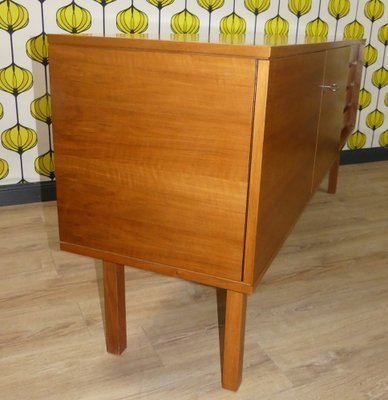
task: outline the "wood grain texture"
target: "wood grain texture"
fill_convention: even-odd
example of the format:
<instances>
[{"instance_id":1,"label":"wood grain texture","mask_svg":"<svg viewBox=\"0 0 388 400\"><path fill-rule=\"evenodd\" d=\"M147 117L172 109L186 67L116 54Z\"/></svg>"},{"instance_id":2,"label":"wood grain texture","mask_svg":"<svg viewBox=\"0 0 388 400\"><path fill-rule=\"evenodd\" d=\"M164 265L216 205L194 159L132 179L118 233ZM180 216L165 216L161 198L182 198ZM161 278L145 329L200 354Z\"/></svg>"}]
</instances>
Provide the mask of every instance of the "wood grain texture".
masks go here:
<instances>
[{"instance_id":1,"label":"wood grain texture","mask_svg":"<svg viewBox=\"0 0 388 400\"><path fill-rule=\"evenodd\" d=\"M262 38L262 41L257 40L255 44L248 41L246 43L242 36L235 44L225 43L224 39L228 40L228 35L219 37L219 40L209 43L207 40L203 42L199 41L183 41L181 35L177 35L177 39L170 35L170 40L159 40L155 37L149 36L142 38L137 38L133 36L123 35L118 35L114 37L103 37L84 35L78 36L76 45L72 38L67 35L61 34L49 34L49 41L52 45L67 46L93 47L106 48L120 51L125 50L158 51L169 53L178 53L182 52L194 54L207 54L221 56L231 56L240 58L263 59L288 57L297 54L305 54L313 52L325 51L328 48L339 48L353 44L359 43L359 40L339 40L335 42L328 42L324 38L322 42L310 43L308 41L295 45L293 41L291 44L271 42L270 38ZM67 51L66 46L63 51Z\"/></svg>"},{"instance_id":2,"label":"wood grain texture","mask_svg":"<svg viewBox=\"0 0 388 400\"><path fill-rule=\"evenodd\" d=\"M87 53L81 46L63 47L53 45L50 52L55 136L58 203L61 241L124 256L238 281L241 280L251 132L252 105L255 71L255 61L197 55L136 52L111 50L89 47Z\"/></svg>"},{"instance_id":3,"label":"wood grain texture","mask_svg":"<svg viewBox=\"0 0 388 400\"><path fill-rule=\"evenodd\" d=\"M0 207L0 398L8 400L165 400L316 400L385 400L388 392L388 336L387 331L388 291L387 247L388 225L386 217L388 161L341 166L337 196L327 195L325 181L316 193L255 293L248 298L244 358L244 378L237 394L221 389L216 296L214 288L132 268L126 268L128 348L119 358L105 352L103 320L102 264L98 261L59 250L56 202Z\"/></svg>"},{"instance_id":4,"label":"wood grain texture","mask_svg":"<svg viewBox=\"0 0 388 400\"><path fill-rule=\"evenodd\" d=\"M347 79L346 94L344 113L344 122L340 137L339 148L341 151L346 142L348 137L354 129L356 121L358 106L358 100L362 74L363 62L364 44L362 43L350 46L350 51L349 70ZM330 169L328 185L328 193L335 194L337 186L340 157L338 154Z\"/></svg>"},{"instance_id":5,"label":"wood grain texture","mask_svg":"<svg viewBox=\"0 0 388 400\"><path fill-rule=\"evenodd\" d=\"M254 116L252 130L253 131L251 161L250 166L248 199L246 221L246 233L244 255L244 270L243 281L251 286L254 279L256 248L256 234L258 222L258 209L261 185L263 154L263 148L266 129L266 117L267 105L268 87L270 68L270 61L259 61L257 67L256 90Z\"/></svg>"},{"instance_id":6,"label":"wood grain texture","mask_svg":"<svg viewBox=\"0 0 388 400\"><path fill-rule=\"evenodd\" d=\"M92 249L72 244L61 242L60 245L61 250L67 251L101 260L108 259L115 263L122 264L150 271L175 277L215 287L237 291L243 293L249 294L253 292L253 288L250 284L219 277L209 275L205 273L196 272L156 263L126 257L119 254Z\"/></svg>"},{"instance_id":7,"label":"wood grain texture","mask_svg":"<svg viewBox=\"0 0 388 400\"><path fill-rule=\"evenodd\" d=\"M335 84L337 88L335 92L328 89L323 89L320 109L319 124L317 133L312 189L314 191L333 164L338 155L340 144L341 133L344 127L344 109L346 105L346 98L348 82L350 57L350 47L330 50L326 52L324 79L323 85L330 86Z\"/></svg>"},{"instance_id":8,"label":"wood grain texture","mask_svg":"<svg viewBox=\"0 0 388 400\"><path fill-rule=\"evenodd\" d=\"M263 274L291 230L311 195L311 186L320 102L321 90L318 86L323 80L325 53L321 52L271 61L268 89L264 143L263 145L257 231L256 236L255 267L253 282L257 282Z\"/></svg>"},{"instance_id":9,"label":"wood grain texture","mask_svg":"<svg viewBox=\"0 0 388 400\"><path fill-rule=\"evenodd\" d=\"M244 350L245 329L246 311L246 295L244 294L228 290L226 294L225 332L223 358L222 375L222 386L227 389L234 391L237 391L241 383L242 377Z\"/></svg>"},{"instance_id":10,"label":"wood grain texture","mask_svg":"<svg viewBox=\"0 0 388 400\"><path fill-rule=\"evenodd\" d=\"M126 319L125 294L125 284L124 265L116 264L108 262L103 262L103 269L104 293L105 326L106 348L109 353L120 355L126 348L127 344Z\"/></svg>"},{"instance_id":11,"label":"wood grain texture","mask_svg":"<svg viewBox=\"0 0 388 400\"><path fill-rule=\"evenodd\" d=\"M53 35L51 50L55 139L57 152L58 200L62 248L111 261L130 265L246 293L251 291L270 263L311 195L308 180L313 180L314 156L317 164L314 186L333 161L331 127L324 127L318 137L314 136L319 113L317 85L324 83L323 75L325 52L333 52L328 65L327 81L336 78L341 89L337 102L323 99L322 120L334 110L339 116L342 112L343 78L347 70L342 64L351 43L332 43L270 48L278 55L269 61L241 58L238 46L234 55L210 56L205 43L198 43L195 53L185 43L94 38L69 38ZM99 98L106 111L96 119L94 98ZM340 77L336 76L337 69L342 71Z\"/></svg>"}]
</instances>

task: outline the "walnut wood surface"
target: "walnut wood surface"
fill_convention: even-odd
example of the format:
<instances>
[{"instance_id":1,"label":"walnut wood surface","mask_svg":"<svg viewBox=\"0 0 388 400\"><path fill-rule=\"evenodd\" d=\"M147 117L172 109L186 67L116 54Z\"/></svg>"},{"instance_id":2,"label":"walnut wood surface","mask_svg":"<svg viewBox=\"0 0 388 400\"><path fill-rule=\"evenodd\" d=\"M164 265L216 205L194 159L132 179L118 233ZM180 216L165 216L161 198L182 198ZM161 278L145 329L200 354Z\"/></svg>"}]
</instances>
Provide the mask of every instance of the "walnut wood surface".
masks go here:
<instances>
[{"instance_id":1,"label":"walnut wood surface","mask_svg":"<svg viewBox=\"0 0 388 400\"><path fill-rule=\"evenodd\" d=\"M320 90L317 86L324 83L323 70L328 49L328 78L335 78L337 67L341 72L349 45L353 46L352 57L357 54L355 43L320 43L316 45L270 47L271 51L293 56L256 62L240 55L237 45L235 57L210 56L205 43L187 43L105 38L70 38L53 35L50 54L52 81L60 230L62 247L80 253L140 267L246 293L252 290L279 249L311 195L308 179L318 182L335 158L333 141L321 132L333 132L323 128L316 139ZM331 99L322 102L322 115L331 114ZM96 97L104 107L104 113L96 114ZM333 108L338 115L344 107L339 100ZM316 178L312 177L316 149ZM198 45L194 54L190 45Z\"/></svg>"},{"instance_id":2,"label":"walnut wood surface","mask_svg":"<svg viewBox=\"0 0 388 400\"><path fill-rule=\"evenodd\" d=\"M254 273L256 250L256 234L258 222L258 213L259 199L261 187L262 168L263 158L262 158L266 124L266 118L268 87L270 68L270 61L259 61L258 66L256 85L255 111L252 129L253 133L252 146L252 153L250 169L247 211L246 238L245 243L244 266L244 271L243 282L252 285Z\"/></svg>"},{"instance_id":3,"label":"walnut wood surface","mask_svg":"<svg viewBox=\"0 0 388 400\"><path fill-rule=\"evenodd\" d=\"M345 47L350 45L359 43L359 40L341 40L328 42L324 38L320 43L318 38L315 44L303 39L298 45L293 42L287 45L282 39L279 43L277 35L264 37L254 43L245 40L242 34L238 39L238 35L220 35L219 40L214 42L201 41L197 40L195 35L191 35L192 41L189 35L183 35L171 36L160 41L155 37L149 36L139 37L119 34L115 37L102 37L87 35L78 35L76 40L71 36L62 34L58 35L54 34L50 34L49 40L52 46L65 46L62 51L67 51L67 46L86 48L95 47L121 51L145 51L171 53L178 53L206 54L211 55L240 57L256 59L282 58L300 54L306 54L323 51L330 49Z\"/></svg>"},{"instance_id":4,"label":"walnut wood surface","mask_svg":"<svg viewBox=\"0 0 388 400\"><path fill-rule=\"evenodd\" d=\"M147 261L131 258L118 254L85 247L64 242L60 242L60 249L66 251L103 260L108 259L112 262L127 265L133 267L142 269L191 281L215 287L222 288L248 294L253 293L253 286L247 283L209 275L205 273L197 272L170 266L164 264L152 263Z\"/></svg>"},{"instance_id":5,"label":"walnut wood surface","mask_svg":"<svg viewBox=\"0 0 388 400\"><path fill-rule=\"evenodd\" d=\"M344 127L344 118L343 114L346 103L347 87L348 83L350 56L350 47L344 47L346 48L334 49L326 52L324 79L323 85L337 85L337 90L334 92L327 89L322 89L322 97L320 110L319 125L317 133L315 162L314 163L313 192L317 187L330 168L338 154L340 144L341 132Z\"/></svg>"},{"instance_id":6,"label":"walnut wood surface","mask_svg":"<svg viewBox=\"0 0 388 400\"><path fill-rule=\"evenodd\" d=\"M244 348L245 325L246 313L246 299L247 295L240 293L228 290L226 294L225 334L224 343L222 374L222 383L223 387L230 390L237 391L241 383L242 375Z\"/></svg>"},{"instance_id":7,"label":"walnut wood surface","mask_svg":"<svg viewBox=\"0 0 388 400\"><path fill-rule=\"evenodd\" d=\"M105 323L105 335L107 352L115 354L120 354L127 348L126 319L125 292L125 283L124 266L119 264L104 262L103 267L104 299Z\"/></svg>"},{"instance_id":8,"label":"walnut wood surface","mask_svg":"<svg viewBox=\"0 0 388 400\"><path fill-rule=\"evenodd\" d=\"M250 152L252 108L255 72L255 62L250 60L180 54L168 55L160 53L117 51L108 51L97 48L63 47L53 45L50 52L55 136L58 202L61 241L155 263L164 264L241 282L245 228L245 218Z\"/></svg>"},{"instance_id":9,"label":"walnut wood surface","mask_svg":"<svg viewBox=\"0 0 388 400\"><path fill-rule=\"evenodd\" d=\"M361 83L361 79L363 64L363 60L364 44L362 43L350 46L350 53L349 66L346 91L346 98L344 112L344 122L340 137L339 150L341 151L355 126L357 114L359 93ZM332 194L336 193L340 160L340 154L338 153L335 160L330 169L328 185L328 193Z\"/></svg>"},{"instance_id":10,"label":"walnut wood surface","mask_svg":"<svg viewBox=\"0 0 388 400\"><path fill-rule=\"evenodd\" d=\"M299 55L294 57L272 60L270 67L266 113L265 134L263 146L257 231L256 238L255 267L253 281L257 282L284 241L310 197L311 193L311 186L321 94L319 86L322 82L324 69L325 53L321 52L307 55Z\"/></svg>"}]
</instances>

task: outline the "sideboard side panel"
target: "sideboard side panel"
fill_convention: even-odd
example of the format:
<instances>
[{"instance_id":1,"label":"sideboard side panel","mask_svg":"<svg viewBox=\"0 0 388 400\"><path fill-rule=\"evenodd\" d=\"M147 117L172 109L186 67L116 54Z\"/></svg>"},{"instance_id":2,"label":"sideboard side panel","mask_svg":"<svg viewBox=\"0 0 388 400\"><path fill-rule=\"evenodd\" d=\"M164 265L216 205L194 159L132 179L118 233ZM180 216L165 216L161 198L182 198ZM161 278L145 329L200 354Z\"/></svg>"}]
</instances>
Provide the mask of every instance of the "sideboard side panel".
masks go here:
<instances>
[{"instance_id":1,"label":"sideboard side panel","mask_svg":"<svg viewBox=\"0 0 388 400\"><path fill-rule=\"evenodd\" d=\"M99 250L107 254L118 254L126 257L241 282L242 271L251 135L252 109L255 73L255 60L234 57L139 51L99 46L96 39L96 46L50 46L54 134L57 155L56 162L60 239L64 243L77 245L81 248Z\"/></svg>"},{"instance_id":2,"label":"sideboard side panel","mask_svg":"<svg viewBox=\"0 0 388 400\"><path fill-rule=\"evenodd\" d=\"M267 106L261 172L261 185L259 201L256 241L254 283L258 282L277 253L311 196L311 187L321 94L320 86L323 80L325 52L314 53L272 60L270 65Z\"/></svg>"}]
</instances>

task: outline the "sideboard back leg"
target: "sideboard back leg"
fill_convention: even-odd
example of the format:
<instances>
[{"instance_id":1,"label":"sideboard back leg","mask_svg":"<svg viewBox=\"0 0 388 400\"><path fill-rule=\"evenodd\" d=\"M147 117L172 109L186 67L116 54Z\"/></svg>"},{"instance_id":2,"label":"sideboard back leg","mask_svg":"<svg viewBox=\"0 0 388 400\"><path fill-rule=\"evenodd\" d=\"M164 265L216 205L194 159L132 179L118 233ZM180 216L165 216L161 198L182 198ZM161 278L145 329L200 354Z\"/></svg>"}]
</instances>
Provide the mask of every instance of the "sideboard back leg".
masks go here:
<instances>
[{"instance_id":1,"label":"sideboard back leg","mask_svg":"<svg viewBox=\"0 0 388 400\"><path fill-rule=\"evenodd\" d=\"M125 290L124 265L107 262L103 262L104 297L105 317L105 324L106 346L108 353L121 354L127 347L126 321Z\"/></svg>"},{"instance_id":2,"label":"sideboard back leg","mask_svg":"<svg viewBox=\"0 0 388 400\"><path fill-rule=\"evenodd\" d=\"M329 176L328 189L328 193L333 194L337 193L336 192L337 186L338 175L340 160L340 155L338 155L331 168L330 169Z\"/></svg>"},{"instance_id":3,"label":"sideboard back leg","mask_svg":"<svg viewBox=\"0 0 388 400\"><path fill-rule=\"evenodd\" d=\"M246 299L247 295L229 290L227 290L226 300L225 330L223 359L222 378L222 386L227 389L237 391L240 385L242 377L243 360L245 327L246 305Z\"/></svg>"}]
</instances>

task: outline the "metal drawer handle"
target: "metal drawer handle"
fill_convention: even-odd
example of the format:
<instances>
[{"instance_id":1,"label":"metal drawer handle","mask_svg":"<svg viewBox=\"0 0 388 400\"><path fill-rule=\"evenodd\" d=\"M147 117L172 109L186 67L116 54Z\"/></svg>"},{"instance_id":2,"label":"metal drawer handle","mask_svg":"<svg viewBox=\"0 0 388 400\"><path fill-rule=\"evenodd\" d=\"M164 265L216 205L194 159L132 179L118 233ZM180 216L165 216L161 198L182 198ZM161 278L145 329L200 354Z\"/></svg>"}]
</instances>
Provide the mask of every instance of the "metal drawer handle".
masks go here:
<instances>
[{"instance_id":1,"label":"metal drawer handle","mask_svg":"<svg viewBox=\"0 0 388 400\"><path fill-rule=\"evenodd\" d=\"M329 90L333 92L336 92L338 89L338 85L334 83L335 84L325 85L319 85L319 87L325 89L325 90Z\"/></svg>"}]
</instances>

